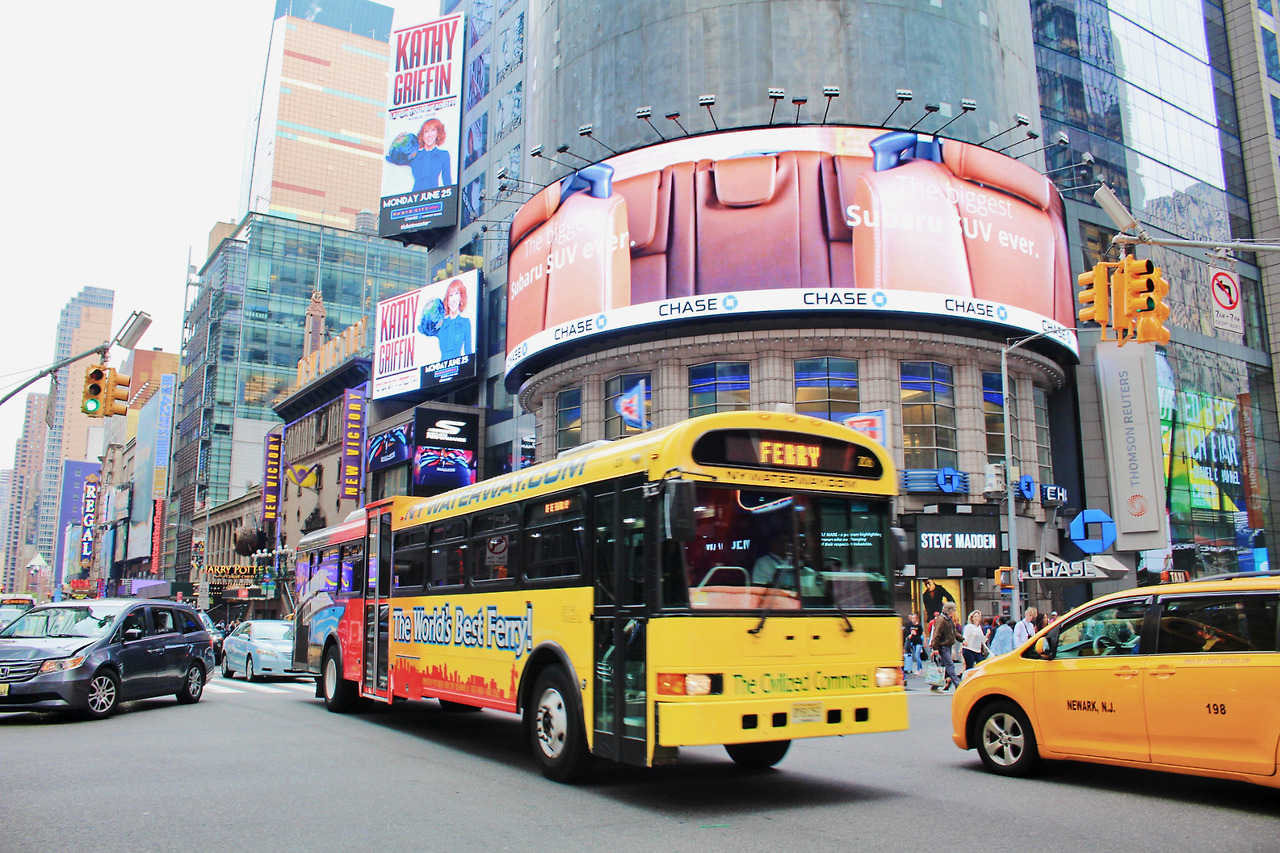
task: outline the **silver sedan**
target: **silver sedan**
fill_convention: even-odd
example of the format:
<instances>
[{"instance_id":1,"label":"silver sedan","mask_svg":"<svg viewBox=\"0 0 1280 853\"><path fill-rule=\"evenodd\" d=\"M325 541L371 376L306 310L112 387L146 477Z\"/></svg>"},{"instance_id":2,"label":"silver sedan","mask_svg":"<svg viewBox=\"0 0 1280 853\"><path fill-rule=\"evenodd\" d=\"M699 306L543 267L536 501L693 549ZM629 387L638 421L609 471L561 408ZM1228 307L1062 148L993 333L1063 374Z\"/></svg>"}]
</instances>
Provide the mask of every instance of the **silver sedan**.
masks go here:
<instances>
[{"instance_id":1,"label":"silver sedan","mask_svg":"<svg viewBox=\"0 0 1280 853\"><path fill-rule=\"evenodd\" d=\"M294 626L292 622L283 620L251 620L242 623L224 639L221 671L223 678L232 678L238 672L243 672L249 682L264 677L284 676L291 677L308 675L305 668L294 670L292 662L294 635Z\"/></svg>"}]
</instances>

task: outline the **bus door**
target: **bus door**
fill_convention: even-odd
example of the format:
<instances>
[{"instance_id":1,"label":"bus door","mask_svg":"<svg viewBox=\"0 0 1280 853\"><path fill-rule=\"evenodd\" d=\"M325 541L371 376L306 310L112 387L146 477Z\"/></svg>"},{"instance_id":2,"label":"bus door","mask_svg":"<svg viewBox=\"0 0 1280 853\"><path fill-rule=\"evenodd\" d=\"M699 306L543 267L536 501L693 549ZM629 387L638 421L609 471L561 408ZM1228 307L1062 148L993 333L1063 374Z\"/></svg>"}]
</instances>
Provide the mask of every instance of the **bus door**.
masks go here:
<instances>
[{"instance_id":1,"label":"bus door","mask_svg":"<svg viewBox=\"0 0 1280 853\"><path fill-rule=\"evenodd\" d=\"M389 592L392 573L391 554L392 531L390 506L370 509L367 524L367 561L368 571L364 589L364 619L363 664L361 683L361 695L390 701L388 672L389 620Z\"/></svg>"},{"instance_id":2,"label":"bus door","mask_svg":"<svg viewBox=\"0 0 1280 853\"><path fill-rule=\"evenodd\" d=\"M595 537L594 670L593 753L618 761L643 765L648 763L646 744L647 725L646 660L647 637L644 504L640 487L602 493L595 498L593 518Z\"/></svg>"}]
</instances>

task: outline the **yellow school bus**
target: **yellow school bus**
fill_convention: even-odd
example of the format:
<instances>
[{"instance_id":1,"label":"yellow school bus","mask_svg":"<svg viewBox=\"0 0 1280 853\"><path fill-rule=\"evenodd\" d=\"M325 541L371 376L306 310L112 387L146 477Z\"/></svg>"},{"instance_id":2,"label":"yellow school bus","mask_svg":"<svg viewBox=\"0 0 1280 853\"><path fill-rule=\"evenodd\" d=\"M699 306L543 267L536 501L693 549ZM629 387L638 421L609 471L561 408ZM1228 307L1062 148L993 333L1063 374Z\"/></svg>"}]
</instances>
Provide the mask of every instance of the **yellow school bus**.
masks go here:
<instances>
[{"instance_id":1,"label":"yellow school bus","mask_svg":"<svg viewBox=\"0 0 1280 853\"><path fill-rule=\"evenodd\" d=\"M785 413L735 412L710 415L563 455L556 459L431 498L394 497L371 504L335 528L311 533L298 546L295 664L317 674L318 692L332 711L347 711L360 701L434 700L453 710L486 708L521 715L535 757L547 777L568 782L595 756L644 767L674 761L681 746L722 745L737 764L758 768L777 764L793 739L906 729L908 717L901 668L901 623L891 606L891 584L898 547L891 528L891 498L897 491L896 470L883 447L836 423Z\"/></svg>"}]
</instances>

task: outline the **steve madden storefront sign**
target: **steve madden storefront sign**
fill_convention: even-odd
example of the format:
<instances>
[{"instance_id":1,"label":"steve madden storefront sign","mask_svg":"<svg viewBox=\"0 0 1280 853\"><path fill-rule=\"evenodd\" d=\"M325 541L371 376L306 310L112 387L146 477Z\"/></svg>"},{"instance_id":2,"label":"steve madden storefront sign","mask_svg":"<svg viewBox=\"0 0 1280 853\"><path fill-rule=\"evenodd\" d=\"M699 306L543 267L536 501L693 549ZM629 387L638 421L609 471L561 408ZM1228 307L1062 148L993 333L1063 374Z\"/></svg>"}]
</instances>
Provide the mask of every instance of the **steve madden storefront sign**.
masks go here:
<instances>
[{"instance_id":1,"label":"steve madden storefront sign","mask_svg":"<svg viewBox=\"0 0 1280 853\"><path fill-rule=\"evenodd\" d=\"M1001 565L1001 535L999 518L994 516L962 514L948 515L926 513L916 515L916 565L920 568L988 569Z\"/></svg>"}]
</instances>

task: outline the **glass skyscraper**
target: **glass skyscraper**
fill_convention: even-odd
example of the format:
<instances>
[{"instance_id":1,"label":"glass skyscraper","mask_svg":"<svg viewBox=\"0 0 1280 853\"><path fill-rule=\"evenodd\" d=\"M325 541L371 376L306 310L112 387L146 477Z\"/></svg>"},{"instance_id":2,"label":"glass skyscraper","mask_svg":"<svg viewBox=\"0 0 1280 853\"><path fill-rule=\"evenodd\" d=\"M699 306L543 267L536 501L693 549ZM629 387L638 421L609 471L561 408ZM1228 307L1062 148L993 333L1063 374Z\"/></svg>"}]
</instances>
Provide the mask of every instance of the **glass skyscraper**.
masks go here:
<instances>
[{"instance_id":1,"label":"glass skyscraper","mask_svg":"<svg viewBox=\"0 0 1280 853\"><path fill-rule=\"evenodd\" d=\"M1134 0L1031 0L1032 21L1045 140L1065 132L1070 145L1050 147L1047 168L1067 199L1068 235L1076 250L1072 268L1079 273L1102 260L1116 260L1109 241L1117 229L1090 198L1098 181L1108 184L1153 237L1222 242L1254 238L1225 18L1221 4L1212 0L1165 0L1159 4ZM1171 544L1169 552L1145 552L1142 567L1154 573L1174 568L1198 573L1252 568L1266 559L1265 529L1275 516L1268 484L1277 470L1274 387L1257 256L1242 253L1234 263L1241 281L1244 337L1216 325L1205 249L1139 246L1132 254L1153 259L1169 283L1171 343L1157 350L1158 390Z\"/></svg>"}]
</instances>

